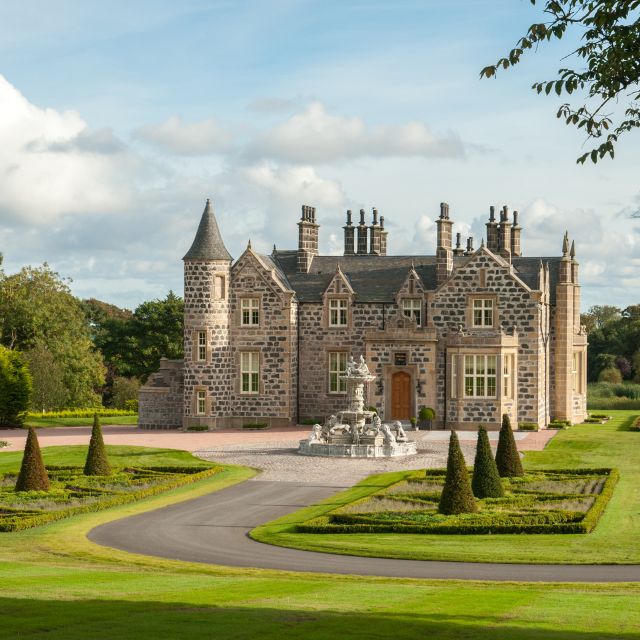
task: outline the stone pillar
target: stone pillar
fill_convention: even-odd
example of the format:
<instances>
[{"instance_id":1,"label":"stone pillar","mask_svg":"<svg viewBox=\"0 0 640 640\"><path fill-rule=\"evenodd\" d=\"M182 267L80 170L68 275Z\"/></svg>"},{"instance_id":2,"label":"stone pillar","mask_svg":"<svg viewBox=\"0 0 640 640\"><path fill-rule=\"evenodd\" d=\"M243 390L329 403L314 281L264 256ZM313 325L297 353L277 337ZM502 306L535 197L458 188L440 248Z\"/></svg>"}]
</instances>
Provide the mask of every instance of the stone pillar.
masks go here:
<instances>
[{"instance_id":1,"label":"stone pillar","mask_svg":"<svg viewBox=\"0 0 640 640\"><path fill-rule=\"evenodd\" d=\"M440 214L439 218L436 222L437 228L436 270L436 278L438 286L448 279L452 272L453 266L452 231L453 223L449 218L449 205L446 203L441 203L440 208Z\"/></svg>"},{"instance_id":2,"label":"stone pillar","mask_svg":"<svg viewBox=\"0 0 640 640\"><path fill-rule=\"evenodd\" d=\"M565 234L563 245L563 256L559 266L559 278L556 290L555 343L554 373L555 382L554 405L552 409L552 418L560 420L572 420L573 414L573 363L574 287L572 281L572 263L569 254L568 234Z\"/></svg>"},{"instance_id":3,"label":"stone pillar","mask_svg":"<svg viewBox=\"0 0 640 640\"><path fill-rule=\"evenodd\" d=\"M344 231L344 255L354 255L355 251L354 249L355 237L355 229L352 223L352 211L347 209L347 218L346 225L343 227Z\"/></svg>"},{"instance_id":4,"label":"stone pillar","mask_svg":"<svg viewBox=\"0 0 640 640\"><path fill-rule=\"evenodd\" d=\"M299 241L297 259L298 272L304 273L308 273L314 256L318 255L318 232L319 226L316 222L315 217L315 207L303 205L302 210L301 219L298 223L299 229Z\"/></svg>"}]
</instances>

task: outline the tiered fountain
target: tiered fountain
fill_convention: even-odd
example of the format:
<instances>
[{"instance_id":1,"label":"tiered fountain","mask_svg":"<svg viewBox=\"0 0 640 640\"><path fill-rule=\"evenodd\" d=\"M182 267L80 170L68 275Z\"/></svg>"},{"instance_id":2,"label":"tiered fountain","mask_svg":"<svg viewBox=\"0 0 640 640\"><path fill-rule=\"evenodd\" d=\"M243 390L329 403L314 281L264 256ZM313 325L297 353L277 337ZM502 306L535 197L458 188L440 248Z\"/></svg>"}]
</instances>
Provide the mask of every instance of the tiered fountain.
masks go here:
<instances>
[{"instance_id":1,"label":"tiered fountain","mask_svg":"<svg viewBox=\"0 0 640 640\"><path fill-rule=\"evenodd\" d=\"M416 454L416 444L408 439L400 422L396 422L391 426L382 423L376 412L364 409L364 385L375 380L375 376L370 373L362 355L358 363L351 357L342 376L346 383L349 408L329 417L324 425L316 424L307 439L300 441L298 452L305 455L340 457L360 457L367 458L404 456Z\"/></svg>"}]
</instances>

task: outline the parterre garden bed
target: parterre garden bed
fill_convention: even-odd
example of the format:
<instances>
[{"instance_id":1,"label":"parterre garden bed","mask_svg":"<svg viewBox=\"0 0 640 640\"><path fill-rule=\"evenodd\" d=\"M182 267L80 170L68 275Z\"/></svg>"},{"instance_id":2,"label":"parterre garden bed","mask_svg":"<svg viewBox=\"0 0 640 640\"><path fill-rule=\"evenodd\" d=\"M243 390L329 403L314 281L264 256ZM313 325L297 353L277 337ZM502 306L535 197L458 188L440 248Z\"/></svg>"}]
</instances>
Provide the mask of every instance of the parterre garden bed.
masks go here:
<instances>
[{"instance_id":1,"label":"parterre garden bed","mask_svg":"<svg viewBox=\"0 0 640 640\"><path fill-rule=\"evenodd\" d=\"M220 467L148 467L118 469L112 476L84 476L82 468L69 466L46 466L52 486L50 492L37 491L15 492L16 474L0 474L0 532L17 531L37 526L77 514L96 511L139 500L212 476L220 471Z\"/></svg>"},{"instance_id":2,"label":"parterre garden bed","mask_svg":"<svg viewBox=\"0 0 640 640\"><path fill-rule=\"evenodd\" d=\"M477 500L478 512L473 514L445 515L438 513L438 504L444 481L445 470L429 470L416 472L402 480L391 484L363 498L341 506L321 516L297 525L296 530L301 533L391 533L462 534L549 533L588 533L593 529L611 496L618 478L617 469L598 469L548 470L530 471L523 477L502 479L505 490L505 497Z\"/></svg>"}]
</instances>

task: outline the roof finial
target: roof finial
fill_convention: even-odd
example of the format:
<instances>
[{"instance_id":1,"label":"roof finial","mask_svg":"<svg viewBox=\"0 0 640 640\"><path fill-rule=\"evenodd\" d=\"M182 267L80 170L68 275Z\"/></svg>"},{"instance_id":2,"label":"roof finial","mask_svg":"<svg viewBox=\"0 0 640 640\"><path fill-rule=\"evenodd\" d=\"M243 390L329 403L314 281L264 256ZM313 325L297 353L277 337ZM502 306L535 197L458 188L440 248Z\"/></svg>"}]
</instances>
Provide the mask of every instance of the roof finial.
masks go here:
<instances>
[{"instance_id":1,"label":"roof finial","mask_svg":"<svg viewBox=\"0 0 640 640\"><path fill-rule=\"evenodd\" d=\"M567 257L569 250L569 240L568 231L565 231L565 234L563 240L563 244L562 248L563 256Z\"/></svg>"},{"instance_id":2,"label":"roof finial","mask_svg":"<svg viewBox=\"0 0 640 640\"><path fill-rule=\"evenodd\" d=\"M272 255L275 255L277 252L276 245L274 242L272 253Z\"/></svg>"},{"instance_id":3,"label":"roof finial","mask_svg":"<svg viewBox=\"0 0 640 640\"><path fill-rule=\"evenodd\" d=\"M247 248L247 250L251 250L252 249L251 240L250 238L248 241Z\"/></svg>"},{"instance_id":4,"label":"roof finial","mask_svg":"<svg viewBox=\"0 0 640 640\"><path fill-rule=\"evenodd\" d=\"M571 244L570 255L570 257L573 259L571 260L575 259L576 254L575 245L575 240L573 240Z\"/></svg>"}]
</instances>

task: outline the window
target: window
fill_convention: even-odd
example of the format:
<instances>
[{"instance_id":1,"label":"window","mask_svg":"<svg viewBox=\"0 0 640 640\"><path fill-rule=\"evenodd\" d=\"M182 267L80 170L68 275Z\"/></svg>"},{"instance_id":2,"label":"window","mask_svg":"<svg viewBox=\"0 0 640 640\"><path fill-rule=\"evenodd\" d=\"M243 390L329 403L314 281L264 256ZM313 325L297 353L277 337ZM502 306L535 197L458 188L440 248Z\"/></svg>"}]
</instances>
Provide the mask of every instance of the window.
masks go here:
<instances>
[{"instance_id":1,"label":"window","mask_svg":"<svg viewBox=\"0 0 640 640\"><path fill-rule=\"evenodd\" d=\"M197 390L197 400L196 415L205 415L206 411L206 391L202 390Z\"/></svg>"},{"instance_id":2,"label":"window","mask_svg":"<svg viewBox=\"0 0 640 640\"><path fill-rule=\"evenodd\" d=\"M457 372L458 357L457 354L452 356L451 361L451 390L450 394L451 398L456 398L457 396L458 375Z\"/></svg>"},{"instance_id":3,"label":"window","mask_svg":"<svg viewBox=\"0 0 640 640\"><path fill-rule=\"evenodd\" d=\"M206 331L198 331L198 340L197 359L200 363L206 361L207 357L207 335Z\"/></svg>"},{"instance_id":4,"label":"window","mask_svg":"<svg viewBox=\"0 0 640 640\"><path fill-rule=\"evenodd\" d=\"M507 355L503 355L503 394L505 398L512 398L513 396L512 390L513 390L512 378L513 376L513 360L514 356L510 354L505 354Z\"/></svg>"},{"instance_id":5,"label":"window","mask_svg":"<svg viewBox=\"0 0 640 640\"><path fill-rule=\"evenodd\" d=\"M342 376L342 375L346 369L347 359L347 352L329 352L329 393L346 393L346 382Z\"/></svg>"},{"instance_id":6,"label":"window","mask_svg":"<svg viewBox=\"0 0 640 640\"><path fill-rule=\"evenodd\" d=\"M250 326L253 325L259 325L260 318L259 303L260 302L258 298L246 298L241 300L241 324Z\"/></svg>"},{"instance_id":7,"label":"window","mask_svg":"<svg viewBox=\"0 0 640 640\"><path fill-rule=\"evenodd\" d=\"M493 299L474 299L472 308L473 314L472 325L475 327L492 327L494 323L494 303Z\"/></svg>"},{"instance_id":8,"label":"window","mask_svg":"<svg viewBox=\"0 0 640 640\"><path fill-rule=\"evenodd\" d=\"M241 352L241 392L248 394L255 394L259 392L259 352Z\"/></svg>"},{"instance_id":9,"label":"window","mask_svg":"<svg viewBox=\"0 0 640 640\"><path fill-rule=\"evenodd\" d=\"M402 302L403 311L404 315L410 318L413 318L417 325L417 326L421 326L421 321L422 301L419 299L403 299Z\"/></svg>"},{"instance_id":10,"label":"window","mask_svg":"<svg viewBox=\"0 0 640 640\"><path fill-rule=\"evenodd\" d=\"M346 326L348 323L348 300L344 299L331 299L329 302L329 326Z\"/></svg>"},{"instance_id":11,"label":"window","mask_svg":"<svg viewBox=\"0 0 640 640\"><path fill-rule=\"evenodd\" d=\"M496 390L497 372L496 367L497 357L494 355L465 355L465 397L496 397Z\"/></svg>"},{"instance_id":12,"label":"window","mask_svg":"<svg viewBox=\"0 0 640 640\"><path fill-rule=\"evenodd\" d=\"M225 299L225 280L224 276L216 275L214 278L214 299Z\"/></svg>"},{"instance_id":13,"label":"window","mask_svg":"<svg viewBox=\"0 0 640 640\"><path fill-rule=\"evenodd\" d=\"M578 393L582 393L581 377L581 363L582 365L581 356L581 352L573 352L573 365L572 369L573 381L573 388L574 392Z\"/></svg>"}]
</instances>

